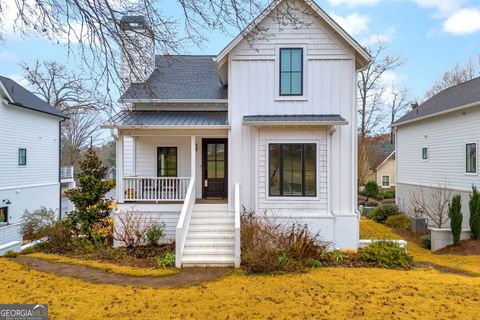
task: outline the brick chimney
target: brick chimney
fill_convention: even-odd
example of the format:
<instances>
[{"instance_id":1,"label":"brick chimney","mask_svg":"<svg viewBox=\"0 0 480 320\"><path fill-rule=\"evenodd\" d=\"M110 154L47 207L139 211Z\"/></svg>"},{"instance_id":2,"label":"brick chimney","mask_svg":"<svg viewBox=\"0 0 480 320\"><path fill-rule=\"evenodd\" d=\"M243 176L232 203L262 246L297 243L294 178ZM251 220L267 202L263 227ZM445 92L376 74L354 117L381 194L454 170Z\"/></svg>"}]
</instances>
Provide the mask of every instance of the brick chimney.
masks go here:
<instances>
[{"instance_id":1,"label":"brick chimney","mask_svg":"<svg viewBox=\"0 0 480 320\"><path fill-rule=\"evenodd\" d=\"M124 16L120 21L121 36L123 40L124 47L120 48L121 54L121 66L120 74L122 78L122 92L129 88L131 83L142 83L146 81L155 69L155 47L154 34L152 29L146 20L144 16Z\"/></svg>"}]
</instances>

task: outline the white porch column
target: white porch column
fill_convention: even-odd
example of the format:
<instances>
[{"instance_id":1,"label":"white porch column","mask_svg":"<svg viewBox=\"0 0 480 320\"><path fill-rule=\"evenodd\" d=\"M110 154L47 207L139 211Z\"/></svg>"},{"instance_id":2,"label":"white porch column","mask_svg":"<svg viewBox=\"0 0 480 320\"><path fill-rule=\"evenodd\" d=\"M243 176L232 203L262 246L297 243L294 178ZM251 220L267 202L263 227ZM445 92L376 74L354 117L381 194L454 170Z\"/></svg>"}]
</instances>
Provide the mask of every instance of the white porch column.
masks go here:
<instances>
[{"instance_id":1,"label":"white porch column","mask_svg":"<svg viewBox=\"0 0 480 320\"><path fill-rule=\"evenodd\" d=\"M195 178L196 168L196 136L191 136L191 172L190 174L191 178Z\"/></svg>"},{"instance_id":2,"label":"white porch column","mask_svg":"<svg viewBox=\"0 0 480 320\"><path fill-rule=\"evenodd\" d=\"M124 172L123 168L124 168L123 164L124 154L123 141L124 137L119 131L119 133L116 140L116 194L117 202L120 203L124 203L123 181Z\"/></svg>"}]
</instances>

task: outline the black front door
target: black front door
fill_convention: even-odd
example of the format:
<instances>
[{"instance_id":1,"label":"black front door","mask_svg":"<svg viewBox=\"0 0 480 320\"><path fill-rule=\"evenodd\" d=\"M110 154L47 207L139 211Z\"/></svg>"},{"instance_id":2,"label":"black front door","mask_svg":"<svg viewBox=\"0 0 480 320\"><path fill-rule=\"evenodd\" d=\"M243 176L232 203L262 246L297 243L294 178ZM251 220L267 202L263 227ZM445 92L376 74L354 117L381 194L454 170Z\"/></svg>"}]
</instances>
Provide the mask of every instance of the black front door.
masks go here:
<instances>
[{"instance_id":1,"label":"black front door","mask_svg":"<svg viewBox=\"0 0 480 320\"><path fill-rule=\"evenodd\" d=\"M228 162L227 139L203 139L202 148L203 187L203 198L227 198L227 176L228 170L227 166Z\"/></svg>"}]
</instances>

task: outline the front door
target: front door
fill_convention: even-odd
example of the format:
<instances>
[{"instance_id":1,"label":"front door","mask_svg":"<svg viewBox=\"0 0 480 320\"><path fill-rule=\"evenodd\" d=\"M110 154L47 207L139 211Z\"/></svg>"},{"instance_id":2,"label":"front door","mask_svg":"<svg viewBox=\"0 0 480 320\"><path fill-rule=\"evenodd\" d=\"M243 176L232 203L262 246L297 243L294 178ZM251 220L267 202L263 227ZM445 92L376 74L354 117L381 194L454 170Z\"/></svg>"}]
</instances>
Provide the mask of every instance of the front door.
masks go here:
<instances>
[{"instance_id":1,"label":"front door","mask_svg":"<svg viewBox=\"0 0 480 320\"><path fill-rule=\"evenodd\" d=\"M227 198L227 163L228 165L227 139L203 139L202 148L203 187L203 198Z\"/></svg>"}]
</instances>

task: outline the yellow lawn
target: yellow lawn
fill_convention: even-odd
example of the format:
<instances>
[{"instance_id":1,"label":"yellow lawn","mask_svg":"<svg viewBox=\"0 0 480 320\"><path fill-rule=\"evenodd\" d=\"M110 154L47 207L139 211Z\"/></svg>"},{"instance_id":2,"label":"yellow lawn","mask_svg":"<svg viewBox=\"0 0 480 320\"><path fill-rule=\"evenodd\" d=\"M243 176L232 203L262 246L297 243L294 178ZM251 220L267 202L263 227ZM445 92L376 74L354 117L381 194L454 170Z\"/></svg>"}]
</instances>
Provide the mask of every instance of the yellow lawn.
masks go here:
<instances>
[{"instance_id":1,"label":"yellow lawn","mask_svg":"<svg viewBox=\"0 0 480 320\"><path fill-rule=\"evenodd\" d=\"M275 276L248 276L238 271L219 280L196 286L177 289L166 288L162 289L117 286L91 283L67 277L60 277L31 270L5 258L0 258L1 303L48 303L51 319L100 319L104 318L125 319L183 319L187 318L208 319L353 319L477 319L480 308L480 277L469 277L462 275L446 274L430 269L415 269L410 271L334 268L312 270L306 273ZM461 265L456 257L443 257L433 255L413 244L409 244L409 251L418 259L448 266L458 265L463 270L475 271L473 260ZM368 221L362 221L362 238L385 237L395 237L388 228Z\"/></svg>"},{"instance_id":2,"label":"yellow lawn","mask_svg":"<svg viewBox=\"0 0 480 320\"><path fill-rule=\"evenodd\" d=\"M418 262L427 262L450 268L462 270L480 274L480 256L450 256L433 254L431 251L419 246L412 242L408 242L408 251L414 258ZM361 220L360 231L360 239L401 239L401 237L397 235L389 228L370 220Z\"/></svg>"}]
</instances>

